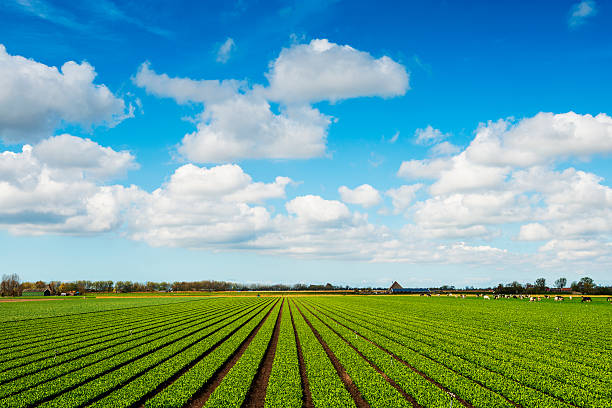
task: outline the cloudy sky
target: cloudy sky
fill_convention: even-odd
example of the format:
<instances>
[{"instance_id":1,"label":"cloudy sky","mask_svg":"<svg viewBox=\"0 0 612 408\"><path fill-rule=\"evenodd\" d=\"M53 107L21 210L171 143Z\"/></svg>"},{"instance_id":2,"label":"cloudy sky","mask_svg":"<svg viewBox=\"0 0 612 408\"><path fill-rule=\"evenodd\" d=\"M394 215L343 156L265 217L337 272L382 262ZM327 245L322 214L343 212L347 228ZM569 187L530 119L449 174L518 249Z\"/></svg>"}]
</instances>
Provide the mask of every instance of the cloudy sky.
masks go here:
<instances>
[{"instance_id":1,"label":"cloudy sky","mask_svg":"<svg viewBox=\"0 0 612 408\"><path fill-rule=\"evenodd\" d=\"M7 0L0 5L0 269L27 279L197 280L218 279L246 282L305 282L385 286L395 279L407 286L432 286L442 284L486 286L502 282L591 276L597 283L612 284L612 43L611 4L600 0L541 2L440 1L422 2L294 1L175 2Z\"/></svg>"}]
</instances>

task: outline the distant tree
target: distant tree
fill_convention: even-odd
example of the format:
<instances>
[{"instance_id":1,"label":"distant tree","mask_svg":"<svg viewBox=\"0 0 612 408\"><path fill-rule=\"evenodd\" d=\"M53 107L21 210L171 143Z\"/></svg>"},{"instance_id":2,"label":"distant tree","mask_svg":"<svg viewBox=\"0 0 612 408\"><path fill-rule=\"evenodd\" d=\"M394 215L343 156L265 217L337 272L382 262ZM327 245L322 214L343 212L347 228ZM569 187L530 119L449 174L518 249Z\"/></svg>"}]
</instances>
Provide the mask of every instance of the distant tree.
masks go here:
<instances>
[{"instance_id":1,"label":"distant tree","mask_svg":"<svg viewBox=\"0 0 612 408\"><path fill-rule=\"evenodd\" d=\"M579 291L583 293L591 293L594 287L595 287L593 279L592 279L588 277L582 277L578 283Z\"/></svg>"},{"instance_id":2,"label":"distant tree","mask_svg":"<svg viewBox=\"0 0 612 408\"><path fill-rule=\"evenodd\" d=\"M534 286L537 292L544 292L546 288L546 282L545 278L540 278L536 279Z\"/></svg>"},{"instance_id":3,"label":"distant tree","mask_svg":"<svg viewBox=\"0 0 612 408\"><path fill-rule=\"evenodd\" d=\"M0 296L22 296L22 288L20 282L20 277L16 274L7 274L2 276L2 280L0 284Z\"/></svg>"},{"instance_id":4,"label":"distant tree","mask_svg":"<svg viewBox=\"0 0 612 408\"><path fill-rule=\"evenodd\" d=\"M567 283L567 279L563 277L561 277L555 281L555 287L560 289L565 287L565 286Z\"/></svg>"}]
</instances>

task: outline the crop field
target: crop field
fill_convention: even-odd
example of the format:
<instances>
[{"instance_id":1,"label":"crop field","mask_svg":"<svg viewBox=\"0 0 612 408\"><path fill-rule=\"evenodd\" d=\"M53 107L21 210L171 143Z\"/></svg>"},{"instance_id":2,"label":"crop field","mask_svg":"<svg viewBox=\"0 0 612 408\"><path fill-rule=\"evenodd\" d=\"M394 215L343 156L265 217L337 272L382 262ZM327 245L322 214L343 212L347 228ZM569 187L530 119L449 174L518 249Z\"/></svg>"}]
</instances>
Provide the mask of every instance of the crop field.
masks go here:
<instances>
[{"instance_id":1,"label":"crop field","mask_svg":"<svg viewBox=\"0 0 612 408\"><path fill-rule=\"evenodd\" d=\"M0 407L363 407L612 407L612 304L598 297L591 303L546 301L534 302L517 299L486 300L478 298L399 296L318 296L238 297L120 299L115 301L83 298L63 301L0 303Z\"/></svg>"}]
</instances>

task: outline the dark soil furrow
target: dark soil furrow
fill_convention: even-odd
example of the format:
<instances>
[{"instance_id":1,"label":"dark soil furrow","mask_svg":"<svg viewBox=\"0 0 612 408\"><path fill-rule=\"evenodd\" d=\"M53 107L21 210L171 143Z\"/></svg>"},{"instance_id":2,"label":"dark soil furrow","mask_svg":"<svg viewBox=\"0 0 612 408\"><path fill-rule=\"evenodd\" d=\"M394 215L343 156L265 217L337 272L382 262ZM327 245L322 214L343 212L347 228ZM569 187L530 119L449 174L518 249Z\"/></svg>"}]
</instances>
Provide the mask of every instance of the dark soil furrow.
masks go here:
<instances>
[{"instance_id":1,"label":"dark soil furrow","mask_svg":"<svg viewBox=\"0 0 612 408\"><path fill-rule=\"evenodd\" d=\"M360 393L357 387L342 365L339 360L328 346L319 333L313 326L296 304L298 311L302 316L323 348L330 359L340 378L353 399L358 408L369 408L370 406Z\"/></svg>"},{"instance_id":2,"label":"dark soil furrow","mask_svg":"<svg viewBox=\"0 0 612 408\"><path fill-rule=\"evenodd\" d=\"M185 406L185 408L199 408L204 406L211 395L214 391L221 383L227 374L238 361L244 353L267 319L276 305L276 303L267 313L260 323L256 326L244 342L240 346L213 375L210 380L206 382L200 390L192 398Z\"/></svg>"},{"instance_id":3,"label":"dark soil furrow","mask_svg":"<svg viewBox=\"0 0 612 408\"><path fill-rule=\"evenodd\" d=\"M299 339L295 325L293 315L290 307L290 315L295 337L296 344L298 356L298 360L301 380L302 390L302 404L303 408L314 408L307 374L303 355Z\"/></svg>"},{"instance_id":4,"label":"dark soil furrow","mask_svg":"<svg viewBox=\"0 0 612 408\"><path fill-rule=\"evenodd\" d=\"M263 408L265 404L265 400L269 379L272 369L280 332L280 326L283 309L285 303L283 299L272 336L260 365L260 366L242 405L242 407L249 408Z\"/></svg>"}]
</instances>

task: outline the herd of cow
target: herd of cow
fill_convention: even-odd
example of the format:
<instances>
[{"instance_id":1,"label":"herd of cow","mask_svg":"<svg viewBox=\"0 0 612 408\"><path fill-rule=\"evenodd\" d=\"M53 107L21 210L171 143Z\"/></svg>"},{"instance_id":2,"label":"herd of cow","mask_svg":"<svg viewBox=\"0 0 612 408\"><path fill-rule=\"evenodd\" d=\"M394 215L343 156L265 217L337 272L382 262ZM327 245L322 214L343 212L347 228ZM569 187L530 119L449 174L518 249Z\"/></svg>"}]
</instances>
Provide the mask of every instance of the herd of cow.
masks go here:
<instances>
[{"instance_id":1,"label":"herd of cow","mask_svg":"<svg viewBox=\"0 0 612 408\"><path fill-rule=\"evenodd\" d=\"M544 299L554 298L554 301L564 301L565 297L557 295L553 297L548 295L541 296L523 295L507 295L497 294L492 296L486 295L476 294L477 298L482 296L484 300L507 298L508 299L512 298L515 299L527 299L531 302L536 302L540 301ZM590 302L592 301L591 297L587 296L581 296L581 302ZM448 293L447 296L466 298L466 294L460 294L462 295ZM425 294L420 294L420 296L425 296L429 297L433 296L429 293ZM608 297L607 300L608 302L612 302L612 297ZM569 300L573 300L573 296L569 296ZM434 296L441 296L439 293Z\"/></svg>"}]
</instances>

